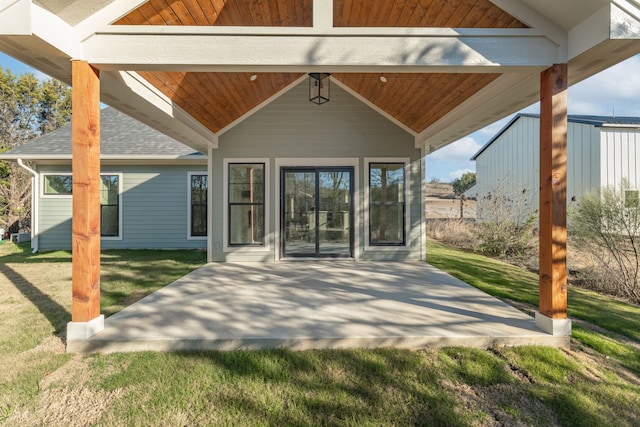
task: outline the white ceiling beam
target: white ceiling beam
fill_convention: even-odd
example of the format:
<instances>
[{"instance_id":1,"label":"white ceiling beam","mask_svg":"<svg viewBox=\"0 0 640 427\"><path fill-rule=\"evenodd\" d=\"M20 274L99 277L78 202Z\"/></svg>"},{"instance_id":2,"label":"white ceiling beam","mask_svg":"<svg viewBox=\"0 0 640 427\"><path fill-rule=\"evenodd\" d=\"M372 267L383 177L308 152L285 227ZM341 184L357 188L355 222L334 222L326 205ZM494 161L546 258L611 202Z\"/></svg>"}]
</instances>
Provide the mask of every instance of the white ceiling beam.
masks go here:
<instances>
[{"instance_id":1,"label":"white ceiling beam","mask_svg":"<svg viewBox=\"0 0 640 427\"><path fill-rule=\"evenodd\" d=\"M138 30L125 33L117 28L113 32L97 34L84 41L84 59L101 69L212 71L244 71L248 70L305 72L310 71L372 71L376 67L387 69L392 67L406 71L427 71L460 72L463 66L466 72L506 72L511 69L546 67L561 60L557 44L531 30L485 31L468 32L432 30L421 35L324 35L255 35L209 34L167 30L165 26L159 31L147 27L147 33Z\"/></svg>"},{"instance_id":2,"label":"white ceiling beam","mask_svg":"<svg viewBox=\"0 0 640 427\"><path fill-rule=\"evenodd\" d=\"M313 27L318 30L327 30L333 27L333 0L314 0L313 3Z\"/></svg>"},{"instance_id":3,"label":"white ceiling beam","mask_svg":"<svg viewBox=\"0 0 640 427\"><path fill-rule=\"evenodd\" d=\"M74 32L76 39L81 41L83 40L95 32L96 28L101 28L111 24L148 1L149 0L115 0L94 14L80 22L74 26Z\"/></svg>"}]
</instances>

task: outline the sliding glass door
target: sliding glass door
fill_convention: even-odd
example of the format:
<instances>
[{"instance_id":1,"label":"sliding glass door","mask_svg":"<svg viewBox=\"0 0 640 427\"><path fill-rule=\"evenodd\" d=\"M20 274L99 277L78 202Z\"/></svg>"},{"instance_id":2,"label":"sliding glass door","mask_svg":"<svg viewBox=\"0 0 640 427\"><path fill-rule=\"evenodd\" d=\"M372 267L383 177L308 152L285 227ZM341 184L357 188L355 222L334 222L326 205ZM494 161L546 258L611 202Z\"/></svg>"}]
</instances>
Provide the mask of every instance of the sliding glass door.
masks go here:
<instances>
[{"instance_id":1,"label":"sliding glass door","mask_svg":"<svg viewBox=\"0 0 640 427\"><path fill-rule=\"evenodd\" d=\"M281 219L282 253L284 257L353 257L353 168L317 167L319 168L283 168L281 172Z\"/></svg>"}]
</instances>

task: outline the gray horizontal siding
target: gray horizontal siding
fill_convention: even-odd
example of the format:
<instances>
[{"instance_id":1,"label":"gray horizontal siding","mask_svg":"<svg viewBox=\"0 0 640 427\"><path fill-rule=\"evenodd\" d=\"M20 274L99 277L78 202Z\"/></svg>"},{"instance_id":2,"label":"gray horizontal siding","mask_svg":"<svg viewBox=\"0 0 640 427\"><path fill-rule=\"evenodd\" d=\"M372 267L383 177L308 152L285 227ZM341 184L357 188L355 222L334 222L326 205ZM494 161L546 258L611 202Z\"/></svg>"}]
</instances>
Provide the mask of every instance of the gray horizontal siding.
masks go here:
<instances>
[{"instance_id":1,"label":"gray horizontal siding","mask_svg":"<svg viewBox=\"0 0 640 427\"><path fill-rule=\"evenodd\" d=\"M102 239L101 247L105 249L122 248L136 249L149 248L167 249L172 248L206 248L206 240L189 240L187 236L188 172L200 171L206 175L206 166L117 166L111 165L103 168L103 173L122 173L123 180L122 209L122 240ZM40 235L39 244L41 250L58 249L69 249L71 245L71 198L41 198L40 203ZM59 166L55 167L48 166L39 168L40 172L63 172L71 170Z\"/></svg>"},{"instance_id":2,"label":"gray horizontal siding","mask_svg":"<svg viewBox=\"0 0 640 427\"><path fill-rule=\"evenodd\" d=\"M276 229L276 211L279 201L275 200L276 170L275 161L279 158L359 158L358 194L360 199L354 201L359 221L360 259L381 260L419 259L421 251L420 225L422 216L421 199L422 172L420 158L420 151L416 149L413 136L336 85L331 86L331 101L320 106L308 102L308 85L303 82L220 137L219 146L210 156L213 167L212 183L223 183L223 166L225 158L268 158L270 162L270 222L269 226L271 247L269 253L225 253L222 248L223 236L223 210L212 209L212 245L209 249L211 260L220 261L242 260L247 261L265 261L277 259L277 255L273 237ZM364 251L364 189L367 173L364 169L364 159L368 157L406 157L412 160L410 222L413 226L409 239L411 245L409 250L399 250L395 252L370 250ZM222 206L224 189L222 185L213 185L213 206Z\"/></svg>"}]
</instances>

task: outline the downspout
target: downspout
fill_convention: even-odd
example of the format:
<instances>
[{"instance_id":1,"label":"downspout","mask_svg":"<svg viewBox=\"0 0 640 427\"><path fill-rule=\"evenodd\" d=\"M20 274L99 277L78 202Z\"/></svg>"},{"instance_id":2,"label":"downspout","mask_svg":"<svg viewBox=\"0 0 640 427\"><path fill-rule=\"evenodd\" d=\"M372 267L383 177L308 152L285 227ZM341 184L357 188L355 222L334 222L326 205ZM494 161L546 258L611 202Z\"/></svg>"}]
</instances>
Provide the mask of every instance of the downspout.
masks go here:
<instances>
[{"instance_id":1,"label":"downspout","mask_svg":"<svg viewBox=\"0 0 640 427\"><path fill-rule=\"evenodd\" d=\"M37 253L39 248L38 244L39 230L38 224L39 224L38 218L39 206L38 200L39 186L39 177L38 172L24 164L22 159L17 159L18 165L27 171L32 175L32 193L31 226L31 239L32 253Z\"/></svg>"}]
</instances>

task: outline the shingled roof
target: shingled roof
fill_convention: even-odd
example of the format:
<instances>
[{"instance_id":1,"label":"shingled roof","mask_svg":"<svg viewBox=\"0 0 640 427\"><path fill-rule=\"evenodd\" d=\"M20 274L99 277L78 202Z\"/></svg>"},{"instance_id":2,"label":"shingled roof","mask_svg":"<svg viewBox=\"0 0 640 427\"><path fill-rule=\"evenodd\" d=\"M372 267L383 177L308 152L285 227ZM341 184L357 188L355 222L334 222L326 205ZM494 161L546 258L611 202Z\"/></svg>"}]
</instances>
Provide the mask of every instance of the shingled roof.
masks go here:
<instances>
[{"instance_id":1,"label":"shingled roof","mask_svg":"<svg viewBox=\"0 0 640 427\"><path fill-rule=\"evenodd\" d=\"M101 158L124 159L205 159L206 156L168 136L112 108L103 108L101 112ZM71 159L71 125L69 124L30 141L4 153L0 154L0 159L7 159L14 160L19 158L28 160Z\"/></svg>"},{"instance_id":2,"label":"shingled roof","mask_svg":"<svg viewBox=\"0 0 640 427\"><path fill-rule=\"evenodd\" d=\"M568 122L591 125L595 127L623 127L640 128L640 117L620 116L575 115L567 115ZM487 149L519 119L523 117L539 119L541 117L537 114L519 113L510 121L476 153L472 156L470 160L475 160Z\"/></svg>"}]
</instances>

